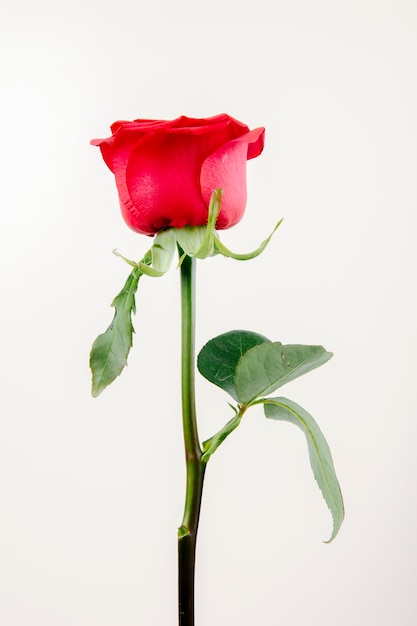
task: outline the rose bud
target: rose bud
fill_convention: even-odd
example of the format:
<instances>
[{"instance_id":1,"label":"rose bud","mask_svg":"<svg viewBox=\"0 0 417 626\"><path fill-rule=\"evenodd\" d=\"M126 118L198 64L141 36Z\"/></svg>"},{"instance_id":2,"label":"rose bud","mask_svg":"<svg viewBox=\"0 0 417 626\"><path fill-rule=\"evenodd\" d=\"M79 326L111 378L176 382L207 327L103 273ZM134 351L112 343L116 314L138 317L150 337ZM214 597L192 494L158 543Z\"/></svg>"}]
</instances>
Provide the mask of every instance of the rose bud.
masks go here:
<instances>
[{"instance_id":1,"label":"rose bud","mask_svg":"<svg viewBox=\"0 0 417 626\"><path fill-rule=\"evenodd\" d=\"M114 174L119 195L122 214L126 222L133 230L148 235L153 235L160 230L170 227L201 226L207 223L209 201L213 192L220 187L223 191L221 209L215 226L219 230L230 228L242 218L246 204L246 161L257 156L262 152L264 143L264 127L250 131L246 125L225 114L221 114L210 118L196 119L183 116L171 121L146 120L118 121L111 126L112 136L106 139L95 139L90 142L100 148L105 162Z\"/></svg>"}]
</instances>

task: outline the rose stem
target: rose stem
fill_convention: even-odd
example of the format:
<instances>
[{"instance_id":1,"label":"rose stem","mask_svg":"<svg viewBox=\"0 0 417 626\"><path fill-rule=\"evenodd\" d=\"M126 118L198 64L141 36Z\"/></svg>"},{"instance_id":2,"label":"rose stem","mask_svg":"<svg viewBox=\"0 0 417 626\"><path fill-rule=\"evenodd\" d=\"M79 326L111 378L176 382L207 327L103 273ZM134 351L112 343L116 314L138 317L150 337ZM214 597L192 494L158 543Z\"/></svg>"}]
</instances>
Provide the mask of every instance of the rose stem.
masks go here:
<instances>
[{"instance_id":1,"label":"rose stem","mask_svg":"<svg viewBox=\"0 0 417 626\"><path fill-rule=\"evenodd\" d=\"M178 531L178 582L179 626L194 626L194 586L196 541L199 519L205 467L206 463L202 462L202 452L199 441L196 418L194 373L195 372L195 260L186 254L181 265L181 301L182 323L182 364L181 371L183 428L186 464L186 492L184 512L182 524ZM183 254L180 248L180 256Z\"/></svg>"}]
</instances>

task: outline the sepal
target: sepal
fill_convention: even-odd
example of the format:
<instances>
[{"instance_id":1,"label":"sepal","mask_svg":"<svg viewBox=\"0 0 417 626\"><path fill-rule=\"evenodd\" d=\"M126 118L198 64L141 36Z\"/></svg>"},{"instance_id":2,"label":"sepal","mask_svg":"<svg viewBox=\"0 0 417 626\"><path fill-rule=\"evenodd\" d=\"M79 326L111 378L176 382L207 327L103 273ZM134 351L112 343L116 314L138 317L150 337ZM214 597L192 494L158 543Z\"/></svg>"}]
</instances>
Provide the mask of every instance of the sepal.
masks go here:
<instances>
[{"instance_id":1,"label":"sepal","mask_svg":"<svg viewBox=\"0 0 417 626\"><path fill-rule=\"evenodd\" d=\"M161 277L168 271L171 265L176 246L176 241L174 229L167 229L158 233L155 237L153 245L145 254L141 261L136 262L125 257L115 248L112 253L123 259L128 264L133 267L138 267L142 273L152 277Z\"/></svg>"},{"instance_id":2,"label":"sepal","mask_svg":"<svg viewBox=\"0 0 417 626\"><path fill-rule=\"evenodd\" d=\"M215 229L217 219L221 209L222 189L216 189L213 193L209 204L208 219L206 226L186 226L180 229L173 229L179 245L186 255L197 258L204 259L219 254L227 258L243 261L252 259L260 255L266 248L275 232L282 223L283 219L278 222L270 234L260 245L260 246L251 252L245 253L236 253L227 248L220 240L218 233Z\"/></svg>"},{"instance_id":3,"label":"sepal","mask_svg":"<svg viewBox=\"0 0 417 626\"><path fill-rule=\"evenodd\" d=\"M214 241L216 232L215 227L218 216L220 212L222 193L222 189L216 189L213 193L210 200L208 212L208 220L206 226L186 226L180 229L174 229L177 242L186 255L202 259L212 256L216 254Z\"/></svg>"},{"instance_id":4,"label":"sepal","mask_svg":"<svg viewBox=\"0 0 417 626\"><path fill-rule=\"evenodd\" d=\"M225 257L231 258L235 260L239 260L243 261L248 260L255 258L261 254L269 243L272 237L278 228L281 224L283 220L283 217L276 225L273 230L267 238L262 242L258 248L251 252L247 253L235 253L228 249L220 240L217 234L214 239L214 249L215 253L221 254Z\"/></svg>"}]
</instances>

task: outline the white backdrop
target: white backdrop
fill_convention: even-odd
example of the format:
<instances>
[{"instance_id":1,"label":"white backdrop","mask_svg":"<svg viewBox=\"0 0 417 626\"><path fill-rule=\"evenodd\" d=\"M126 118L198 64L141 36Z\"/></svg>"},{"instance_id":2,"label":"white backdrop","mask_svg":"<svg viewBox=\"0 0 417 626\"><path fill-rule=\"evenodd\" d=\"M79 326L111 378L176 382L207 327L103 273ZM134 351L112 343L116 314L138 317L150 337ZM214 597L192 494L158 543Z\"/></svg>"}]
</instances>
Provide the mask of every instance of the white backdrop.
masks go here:
<instances>
[{"instance_id":1,"label":"white backdrop","mask_svg":"<svg viewBox=\"0 0 417 626\"><path fill-rule=\"evenodd\" d=\"M226 245L243 252L258 244L281 216L286 219L265 254L246 264L218 258L199 263L197 344L233 328L247 328L287 343L321 343L336 356L324 367L285 388L284 393L311 412L328 438L344 495L347 515L338 538L327 546L332 521L312 476L302 433L290 425L266 421L254 408L209 464L202 512L197 575L197 626L264 625L414 626L416 622L416 412L415 408L416 286L417 5L411 0L291 0L247 0L111 1L77 0L62 2L21 0L3 7L1 23L1 228L0 623L9 626L93 626L174 625L176 621L176 529L182 517L184 475L179 396L179 311L178 272L173 268L162 280L144 279L140 285L133 352L123 376L96 400L91 399L88 357L91 342L113 318L110 303L130 270L110 252L116 247L127 256L139 259L151 241L128 230L121 219L113 177L89 139L108 135L108 127L115 119L201 117L226 112L253 127L266 126L266 148L261 157L248 163L249 202L243 222L223 236ZM198 378L198 405L202 438L209 436L230 417L226 394Z\"/></svg>"}]
</instances>

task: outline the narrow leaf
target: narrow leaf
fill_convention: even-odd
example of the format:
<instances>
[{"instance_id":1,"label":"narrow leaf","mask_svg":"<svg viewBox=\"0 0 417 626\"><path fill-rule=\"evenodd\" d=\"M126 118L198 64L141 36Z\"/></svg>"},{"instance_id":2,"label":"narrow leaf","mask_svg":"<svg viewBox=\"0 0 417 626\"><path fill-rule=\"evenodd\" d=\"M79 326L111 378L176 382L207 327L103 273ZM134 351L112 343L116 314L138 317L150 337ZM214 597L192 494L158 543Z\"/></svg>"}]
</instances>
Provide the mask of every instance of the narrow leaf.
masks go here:
<instances>
[{"instance_id":1,"label":"narrow leaf","mask_svg":"<svg viewBox=\"0 0 417 626\"><path fill-rule=\"evenodd\" d=\"M250 348L266 342L270 342L270 340L259 334L248 331L240 330L235 330L223 334L212 339L203 347L198 356L197 363L198 370L206 379L225 390L228 393L236 400L238 400L234 385L234 373L239 360Z\"/></svg>"},{"instance_id":2,"label":"narrow leaf","mask_svg":"<svg viewBox=\"0 0 417 626\"><path fill-rule=\"evenodd\" d=\"M138 286L139 278L143 274L137 266L130 274L122 290L113 300L112 305L115 309L113 321L105 332L97 337L93 344L90 355L90 367L92 371L92 394L95 398L119 375L127 363L127 357L132 344L132 337L134 330L130 316L136 312L135 296Z\"/></svg>"},{"instance_id":3,"label":"narrow leaf","mask_svg":"<svg viewBox=\"0 0 417 626\"><path fill-rule=\"evenodd\" d=\"M234 387L239 401L244 404L248 404L257 398L271 393L286 383L320 366L331 358L332 353L328 352L321 346L296 345L283 345L277 341L273 343L263 343L248 350L238 361L234 375Z\"/></svg>"},{"instance_id":4,"label":"narrow leaf","mask_svg":"<svg viewBox=\"0 0 417 626\"><path fill-rule=\"evenodd\" d=\"M312 416L295 402L285 398L273 398L265 400L264 408L265 416L270 419L286 421L294 424L301 428L306 436L308 446L310 462L314 476L333 517L333 530L328 543L336 537L344 518L344 508L342 494L335 471L329 447L321 431Z\"/></svg>"}]
</instances>

